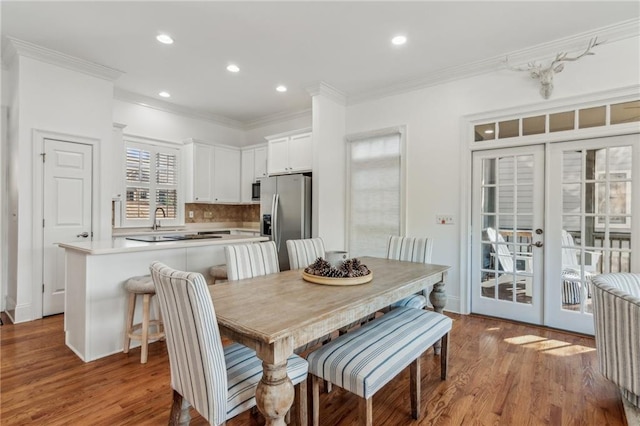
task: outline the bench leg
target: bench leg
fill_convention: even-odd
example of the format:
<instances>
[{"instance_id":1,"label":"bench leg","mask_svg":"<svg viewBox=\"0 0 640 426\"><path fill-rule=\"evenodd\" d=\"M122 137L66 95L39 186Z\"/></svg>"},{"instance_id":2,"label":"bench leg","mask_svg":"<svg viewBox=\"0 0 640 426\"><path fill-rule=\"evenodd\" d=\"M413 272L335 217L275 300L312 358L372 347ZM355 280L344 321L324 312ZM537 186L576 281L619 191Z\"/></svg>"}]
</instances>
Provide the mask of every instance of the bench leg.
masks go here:
<instances>
[{"instance_id":1,"label":"bench leg","mask_svg":"<svg viewBox=\"0 0 640 426\"><path fill-rule=\"evenodd\" d=\"M420 356L410 364L410 390L411 408L411 412L412 418L417 420L420 414L421 384L420 361Z\"/></svg>"},{"instance_id":2,"label":"bench leg","mask_svg":"<svg viewBox=\"0 0 640 426\"><path fill-rule=\"evenodd\" d=\"M445 381L447 377L448 357L448 352L449 344L448 333L442 337L441 342L441 379Z\"/></svg>"},{"instance_id":3,"label":"bench leg","mask_svg":"<svg viewBox=\"0 0 640 426\"><path fill-rule=\"evenodd\" d=\"M371 397L367 399L361 398L359 400L359 410L360 424L364 426L373 426L372 403L372 397Z\"/></svg>"},{"instance_id":4,"label":"bench leg","mask_svg":"<svg viewBox=\"0 0 640 426\"><path fill-rule=\"evenodd\" d=\"M297 421L294 423L302 426L307 426L308 422L308 410L307 387L307 380L305 380L296 385L295 388L294 405L297 416Z\"/></svg>"}]
</instances>

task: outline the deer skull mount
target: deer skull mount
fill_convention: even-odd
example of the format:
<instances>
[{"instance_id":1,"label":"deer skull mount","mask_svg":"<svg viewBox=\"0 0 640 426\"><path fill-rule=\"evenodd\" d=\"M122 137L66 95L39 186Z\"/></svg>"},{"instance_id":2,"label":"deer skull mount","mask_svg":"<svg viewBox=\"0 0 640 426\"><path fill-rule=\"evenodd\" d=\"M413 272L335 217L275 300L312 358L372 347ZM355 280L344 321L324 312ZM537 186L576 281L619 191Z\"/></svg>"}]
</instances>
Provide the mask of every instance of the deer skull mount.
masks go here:
<instances>
[{"instance_id":1,"label":"deer skull mount","mask_svg":"<svg viewBox=\"0 0 640 426\"><path fill-rule=\"evenodd\" d=\"M540 93L544 99L549 99L552 93L554 87L553 82L554 75L561 72L564 68L566 61L575 61L586 55L593 55L592 48L602 43L597 41L597 37L591 39L585 51L576 57L569 57L567 52L561 52L556 55L556 57L549 66L543 68L543 66L534 62L527 63L527 67L514 67L508 64L508 59L505 61L508 68L514 71L527 71L532 79L540 81Z\"/></svg>"}]
</instances>

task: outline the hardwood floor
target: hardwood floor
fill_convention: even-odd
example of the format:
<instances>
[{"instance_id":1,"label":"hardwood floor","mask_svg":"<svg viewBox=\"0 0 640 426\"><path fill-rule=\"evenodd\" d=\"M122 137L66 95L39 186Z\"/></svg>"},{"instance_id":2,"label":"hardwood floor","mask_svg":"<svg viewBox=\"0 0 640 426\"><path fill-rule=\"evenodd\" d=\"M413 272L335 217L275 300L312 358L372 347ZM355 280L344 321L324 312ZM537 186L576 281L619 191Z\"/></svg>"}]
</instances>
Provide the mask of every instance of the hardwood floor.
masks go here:
<instances>
[{"instance_id":1,"label":"hardwood floor","mask_svg":"<svg viewBox=\"0 0 640 426\"><path fill-rule=\"evenodd\" d=\"M625 425L622 402L616 388L598 373L593 338L484 317L449 314L454 320L450 343L449 376L445 382L439 379L439 360L430 349L422 358L422 411L420 420L415 421L410 418L409 382L408 371L404 372L374 396L373 407L374 424L387 426L416 425ZM89 424L96 425L167 425L171 399L169 365L165 345L161 342L150 345L149 360L145 366L139 363L140 349L133 349L128 355L118 354L90 363L83 363L64 344L62 315L13 326L3 314L5 325L1 326L0 425L44 424L53 425ZM321 395L321 420L324 425L357 425L357 397L334 387L333 393ZM226 423L230 426L261 424L260 418L244 413ZM205 425L205 421L192 409L192 425Z\"/></svg>"}]
</instances>

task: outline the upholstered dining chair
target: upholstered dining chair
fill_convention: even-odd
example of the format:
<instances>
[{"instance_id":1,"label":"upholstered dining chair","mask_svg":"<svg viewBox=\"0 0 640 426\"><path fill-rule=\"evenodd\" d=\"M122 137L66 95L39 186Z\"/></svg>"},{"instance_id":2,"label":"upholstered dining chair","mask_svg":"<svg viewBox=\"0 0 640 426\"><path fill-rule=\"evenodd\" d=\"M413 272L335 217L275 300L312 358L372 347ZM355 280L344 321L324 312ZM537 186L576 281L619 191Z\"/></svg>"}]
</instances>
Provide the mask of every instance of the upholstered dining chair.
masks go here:
<instances>
[{"instance_id":1,"label":"upholstered dining chair","mask_svg":"<svg viewBox=\"0 0 640 426\"><path fill-rule=\"evenodd\" d=\"M390 236L387 245L387 259L415 262L418 263L430 263L433 249L433 239L429 238L403 237L399 236ZM391 305L391 309L403 306L422 309L426 306L427 300L427 291L426 289L420 294L415 294L395 302Z\"/></svg>"},{"instance_id":2,"label":"upholstered dining chair","mask_svg":"<svg viewBox=\"0 0 640 426\"><path fill-rule=\"evenodd\" d=\"M640 408L640 273L608 273L592 277L593 290L593 312L595 331L596 350L600 372L619 387L622 395L633 407Z\"/></svg>"},{"instance_id":3,"label":"upholstered dining chair","mask_svg":"<svg viewBox=\"0 0 640 426\"><path fill-rule=\"evenodd\" d=\"M175 270L159 262L153 262L150 268L164 322L170 366L173 398L169 424L189 424L188 408L189 404L211 424L220 425L240 413L255 406L255 390L262 376L262 363L253 350L236 342L223 348L217 322L214 306L204 278L201 274ZM289 377L296 387L296 393L300 395L298 412L302 424L306 424L307 406L306 380L308 372L308 362L296 355L292 355L288 360L287 368Z\"/></svg>"},{"instance_id":4,"label":"upholstered dining chair","mask_svg":"<svg viewBox=\"0 0 640 426\"><path fill-rule=\"evenodd\" d=\"M228 280L231 281L255 277L280 272L277 249L274 241L267 241L268 242L231 245L225 246L225 253L226 259Z\"/></svg>"},{"instance_id":5,"label":"upholstered dining chair","mask_svg":"<svg viewBox=\"0 0 640 426\"><path fill-rule=\"evenodd\" d=\"M290 267L292 269L297 269L304 268L312 263L319 257L325 258L325 249L323 241L320 237L315 238L288 240L286 242Z\"/></svg>"}]
</instances>

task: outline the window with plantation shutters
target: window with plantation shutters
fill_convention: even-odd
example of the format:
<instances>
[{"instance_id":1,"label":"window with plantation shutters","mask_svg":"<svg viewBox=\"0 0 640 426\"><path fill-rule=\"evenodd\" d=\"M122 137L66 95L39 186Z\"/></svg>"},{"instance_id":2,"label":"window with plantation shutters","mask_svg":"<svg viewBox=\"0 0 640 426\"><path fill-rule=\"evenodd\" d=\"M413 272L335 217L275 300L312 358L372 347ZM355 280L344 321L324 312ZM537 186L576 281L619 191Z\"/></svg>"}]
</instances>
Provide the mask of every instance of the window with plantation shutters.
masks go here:
<instances>
[{"instance_id":1,"label":"window with plantation shutters","mask_svg":"<svg viewBox=\"0 0 640 426\"><path fill-rule=\"evenodd\" d=\"M162 224L178 224L181 218L179 214L180 210L178 160L179 150L137 143L127 142L125 150L125 156L126 194L124 210L124 226L151 226L154 213L159 207L163 210L158 210L157 217L162 219Z\"/></svg>"},{"instance_id":2,"label":"window with plantation shutters","mask_svg":"<svg viewBox=\"0 0 640 426\"><path fill-rule=\"evenodd\" d=\"M399 130L394 128L387 131L376 132L368 135L349 137L348 156L348 188L349 196L348 219L349 251L351 256L361 256L368 255L385 257L386 253L386 245L389 235L401 235L402 229L403 202L402 191L402 135Z\"/></svg>"}]
</instances>

